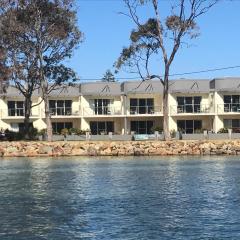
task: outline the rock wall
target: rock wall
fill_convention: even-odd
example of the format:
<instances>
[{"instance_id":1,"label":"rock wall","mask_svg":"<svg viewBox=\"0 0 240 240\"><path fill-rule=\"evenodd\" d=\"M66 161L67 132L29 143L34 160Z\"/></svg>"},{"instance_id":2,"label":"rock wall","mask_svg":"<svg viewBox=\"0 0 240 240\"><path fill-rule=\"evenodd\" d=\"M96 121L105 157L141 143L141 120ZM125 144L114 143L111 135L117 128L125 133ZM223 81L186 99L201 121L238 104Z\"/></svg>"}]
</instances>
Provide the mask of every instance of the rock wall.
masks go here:
<instances>
[{"instance_id":1,"label":"rock wall","mask_svg":"<svg viewBox=\"0 0 240 240\"><path fill-rule=\"evenodd\" d=\"M160 141L120 141L112 142L108 141L102 142L53 142L49 143L45 142L0 142L0 156L5 157L25 157L48 156L142 156L165 155L240 155L240 140L234 140L230 141L166 141L168 142Z\"/></svg>"}]
</instances>

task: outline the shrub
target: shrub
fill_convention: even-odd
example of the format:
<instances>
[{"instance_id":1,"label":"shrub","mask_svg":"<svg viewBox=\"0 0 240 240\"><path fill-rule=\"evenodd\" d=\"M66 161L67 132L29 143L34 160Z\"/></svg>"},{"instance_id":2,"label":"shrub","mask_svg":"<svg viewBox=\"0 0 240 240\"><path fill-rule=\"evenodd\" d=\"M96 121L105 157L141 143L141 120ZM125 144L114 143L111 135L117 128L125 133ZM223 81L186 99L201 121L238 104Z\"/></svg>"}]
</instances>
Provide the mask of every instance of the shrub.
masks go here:
<instances>
[{"instance_id":1,"label":"shrub","mask_svg":"<svg viewBox=\"0 0 240 240\"><path fill-rule=\"evenodd\" d=\"M69 134L69 130L66 128L65 128L61 130L61 135L65 135L63 136L67 137L65 136Z\"/></svg>"},{"instance_id":2,"label":"shrub","mask_svg":"<svg viewBox=\"0 0 240 240\"><path fill-rule=\"evenodd\" d=\"M228 129L226 128L222 128L216 133L228 133Z\"/></svg>"},{"instance_id":3,"label":"shrub","mask_svg":"<svg viewBox=\"0 0 240 240\"><path fill-rule=\"evenodd\" d=\"M157 131L159 131L157 132L162 133L163 130L162 127L158 126L154 127L152 127L151 130L151 132L155 133L153 132Z\"/></svg>"},{"instance_id":4,"label":"shrub","mask_svg":"<svg viewBox=\"0 0 240 240\"><path fill-rule=\"evenodd\" d=\"M204 130L202 129L197 129L193 132L198 134L200 133L203 133Z\"/></svg>"},{"instance_id":5,"label":"shrub","mask_svg":"<svg viewBox=\"0 0 240 240\"><path fill-rule=\"evenodd\" d=\"M78 134L78 130L80 129L75 128L71 128L69 129L69 133L70 135L74 134Z\"/></svg>"},{"instance_id":6,"label":"shrub","mask_svg":"<svg viewBox=\"0 0 240 240\"><path fill-rule=\"evenodd\" d=\"M31 127L29 132L29 136L31 140L35 140L38 135L38 129L37 128Z\"/></svg>"},{"instance_id":7,"label":"shrub","mask_svg":"<svg viewBox=\"0 0 240 240\"><path fill-rule=\"evenodd\" d=\"M176 130L174 129L170 131L171 138L175 138L176 136Z\"/></svg>"}]
</instances>

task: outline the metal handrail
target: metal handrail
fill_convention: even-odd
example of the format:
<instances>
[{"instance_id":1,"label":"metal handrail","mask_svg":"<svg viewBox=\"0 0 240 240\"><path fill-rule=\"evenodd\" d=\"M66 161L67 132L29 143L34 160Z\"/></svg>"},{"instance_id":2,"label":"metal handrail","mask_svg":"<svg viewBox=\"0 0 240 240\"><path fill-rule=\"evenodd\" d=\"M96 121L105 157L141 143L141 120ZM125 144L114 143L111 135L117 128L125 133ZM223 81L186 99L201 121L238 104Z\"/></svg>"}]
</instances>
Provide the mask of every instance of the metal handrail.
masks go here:
<instances>
[{"instance_id":1,"label":"metal handrail","mask_svg":"<svg viewBox=\"0 0 240 240\"><path fill-rule=\"evenodd\" d=\"M71 107L58 107L54 108L50 108L50 114L53 116L67 116L76 115L73 112ZM78 112L77 113L78 115Z\"/></svg>"},{"instance_id":2,"label":"metal handrail","mask_svg":"<svg viewBox=\"0 0 240 240\"><path fill-rule=\"evenodd\" d=\"M128 108L130 116L131 115L140 114L140 115L143 114L158 114L162 112L162 110L161 106L156 106L156 105L154 106L129 106Z\"/></svg>"},{"instance_id":3,"label":"metal handrail","mask_svg":"<svg viewBox=\"0 0 240 240\"><path fill-rule=\"evenodd\" d=\"M186 104L184 105L171 105L171 113L174 114L191 113L195 114L200 113L210 113L211 111L210 106L207 104Z\"/></svg>"},{"instance_id":4,"label":"metal handrail","mask_svg":"<svg viewBox=\"0 0 240 240\"><path fill-rule=\"evenodd\" d=\"M108 106L102 106L100 107L85 107L83 110L83 114L86 115L119 115L123 114L121 112L121 108L112 107Z\"/></svg>"},{"instance_id":5,"label":"metal handrail","mask_svg":"<svg viewBox=\"0 0 240 240\"><path fill-rule=\"evenodd\" d=\"M218 112L239 112L240 114L240 103L226 103L222 104L218 104Z\"/></svg>"}]
</instances>

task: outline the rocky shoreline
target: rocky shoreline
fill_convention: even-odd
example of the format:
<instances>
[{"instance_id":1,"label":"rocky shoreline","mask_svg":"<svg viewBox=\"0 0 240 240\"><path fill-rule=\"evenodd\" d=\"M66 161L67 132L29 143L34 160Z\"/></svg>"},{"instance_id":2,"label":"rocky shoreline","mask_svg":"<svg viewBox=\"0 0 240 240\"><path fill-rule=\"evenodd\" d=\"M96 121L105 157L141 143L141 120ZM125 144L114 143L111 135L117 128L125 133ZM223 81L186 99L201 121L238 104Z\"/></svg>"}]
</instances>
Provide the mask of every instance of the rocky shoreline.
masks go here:
<instances>
[{"instance_id":1,"label":"rocky shoreline","mask_svg":"<svg viewBox=\"0 0 240 240\"><path fill-rule=\"evenodd\" d=\"M0 157L19 157L64 156L150 156L183 155L240 155L240 140L229 140L227 141L151 141L118 141L114 142L106 141L102 141L88 142L84 141L78 142L50 142L52 143L44 142L29 142L25 141L13 142L0 142Z\"/></svg>"}]
</instances>

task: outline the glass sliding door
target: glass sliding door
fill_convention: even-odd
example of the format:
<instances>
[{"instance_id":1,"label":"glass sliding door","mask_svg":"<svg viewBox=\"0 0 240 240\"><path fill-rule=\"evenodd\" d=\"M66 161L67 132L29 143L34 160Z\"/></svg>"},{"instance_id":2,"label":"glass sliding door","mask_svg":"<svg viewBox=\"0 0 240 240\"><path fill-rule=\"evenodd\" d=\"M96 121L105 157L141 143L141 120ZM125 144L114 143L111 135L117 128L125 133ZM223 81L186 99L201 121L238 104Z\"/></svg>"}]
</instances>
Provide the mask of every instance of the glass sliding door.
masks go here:
<instances>
[{"instance_id":1,"label":"glass sliding door","mask_svg":"<svg viewBox=\"0 0 240 240\"><path fill-rule=\"evenodd\" d=\"M130 114L138 114L138 99L132 98L130 100Z\"/></svg>"},{"instance_id":2,"label":"glass sliding door","mask_svg":"<svg viewBox=\"0 0 240 240\"><path fill-rule=\"evenodd\" d=\"M240 112L240 95L224 95L224 112Z\"/></svg>"},{"instance_id":3,"label":"glass sliding door","mask_svg":"<svg viewBox=\"0 0 240 240\"><path fill-rule=\"evenodd\" d=\"M193 111L193 98L191 97L185 97L185 112L188 113L192 113Z\"/></svg>"},{"instance_id":4,"label":"glass sliding door","mask_svg":"<svg viewBox=\"0 0 240 240\"><path fill-rule=\"evenodd\" d=\"M195 96L193 99L194 106L193 107L195 113L197 113L201 112L201 97L199 96Z\"/></svg>"},{"instance_id":5,"label":"glass sliding door","mask_svg":"<svg viewBox=\"0 0 240 240\"><path fill-rule=\"evenodd\" d=\"M114 132L114 122L110 121L92 121L91 123L90 121L90 126L91 134L93 135L108 134L110 132Z\"/></svg>"},{"instance_id":6,"label":"glass sliding door","mask_svg":"<svg viewBox=\"0 0 240 240\"><path fill-rule=\"evenodd\" d=\"M110 99L94 99L94 106L95 114L98 115L106 115L110 113Z\"/></svg>"},{"instance_id":7,"label":"glass sliding door","mask_svg":"<svg viewBox=\"0 0 240 240\"><path fill-rule=\"evenodd\" d=\"M197 113L201 111L201 103L202 97L200 96L195 96L193 97L177 97L177 102L178 106L177 107L177 113Z\"/></svg>"},{"instance_id":8,"label":"glass sliding door","mask_svg":"<svg viewBox=\"0 0 240 240\"><path fill-rule=\"evenodd\" d=\"M8 101L8 116L24 116L24 102L22 101Z\"/></svg>"},{"instance_id":9,"label":"glass sliding door","mask_svg":"<svg viewBox=\"0 0 240 240\"><path fill-rule=\"evenodd\" d=\"M177 123L177 127L179 131L181 131L186 134L192 134L198 132L202 129L202 120L178 120Z\"/></svg>"},{"instance_id":10,"label":"glass sliding door","mask_svg":"<svg viewBox=\"0 0 240 240\"><path fill-rule=\"evenodd\" d=\"M136 98L131 98L130 101L130 114L153 114L154 112L154 99L152 98L142 98L134 99Z\"/></svg>"},{"instance_id":11,"label":"glass sliding door","mask_svg":"<svg viewBox=\"0 0 240 240\"><path fill-rule=\"evenodd\" d=\"M8 101L8 116L15 116L16 111L15 106L15 101Z\"/></svg>"},{"instance_id":12,"label":"glass sliding door","mask_svg":"<svg viewBox=\"0 0 240 240\"><path fill-rule=\"evenodd\" d=\"M154 127L154 122L152 121L132 121L131 120L130 125L131 132L135 132L137 134L150 134L152 133L153 125Z\"/></svg>"},{"instance_id":13,"label":"glass sliding door","mask_svg":"<svg viewBox=\"0 0 240 240\"><path fill-rule=\"evenodd\" d=\"M52 123L53 133L57 133L60 134L63 128L64 129L69 129L73 127L73 123L71 122L54 122Z\"/></svg>"},{"instance_id":14,"label":"glass sliding door","mask_svg":"<svg viewBox=\"0 0 240 240\"><path fill-rule=\"evenodd\" d=\"M56 115L60 116L71 115L72 113L72 100L49 100L49 106L51 115Z\"/></svg>"},{"instance_id":15,"label":"glass sliding door","mask_svg":"<svg viewBox=\"0 0 240 240\"><path fill-rule=\"evenodd\" d=\"M138 113L141 114L146 114L147 113L146 109L147 111L146 100L148 99L139 99L139 103L138 104L139 108Z\"/></svg>"}]
</instances>

